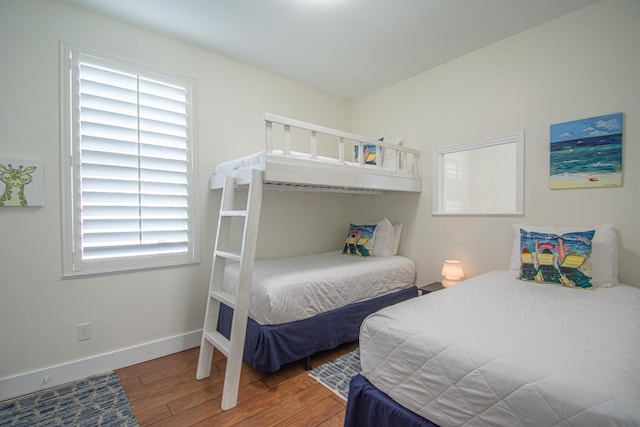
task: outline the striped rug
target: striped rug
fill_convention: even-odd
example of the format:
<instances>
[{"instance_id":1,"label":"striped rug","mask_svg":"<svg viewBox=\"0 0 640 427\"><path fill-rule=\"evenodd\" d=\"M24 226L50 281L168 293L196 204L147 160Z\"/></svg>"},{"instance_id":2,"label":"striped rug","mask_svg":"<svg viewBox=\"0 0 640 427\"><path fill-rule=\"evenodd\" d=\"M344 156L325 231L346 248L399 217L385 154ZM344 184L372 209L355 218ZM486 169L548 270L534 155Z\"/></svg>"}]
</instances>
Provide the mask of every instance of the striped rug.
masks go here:
<instances>
[{"instance_id":1,"label":"striped rug","mask_svg":"<svg viewBox=\"0 0 640 427\"><path fill-rule=\"evenodd\" d=\"M6 401L0 402L0 427L65 426L79 426L83 427L96 426L139 426L132 412L131 406L118 377L114 372L105 374L93 376L79 381L66 384Z\"/></svg>"},{"instance_id":2,"label":"striped rug","mask_svg":"<svg viewBox=\"0 0 640 427\"><path fill-rule=\"evenodd\" d=\"M309 375L323 385L346 401L348 396L349 386L352 377L360 373L360 352L358 347L355 350L309 371Z\"/></svg>"}]
</instances>

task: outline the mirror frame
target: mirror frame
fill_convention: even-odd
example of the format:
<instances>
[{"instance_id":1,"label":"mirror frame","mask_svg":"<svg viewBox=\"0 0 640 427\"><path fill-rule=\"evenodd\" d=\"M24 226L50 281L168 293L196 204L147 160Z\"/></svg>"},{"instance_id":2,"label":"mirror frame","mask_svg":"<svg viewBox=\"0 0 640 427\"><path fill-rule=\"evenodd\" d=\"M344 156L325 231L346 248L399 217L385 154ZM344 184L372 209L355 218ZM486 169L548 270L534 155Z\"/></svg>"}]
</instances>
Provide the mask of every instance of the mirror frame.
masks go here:
<instances>
[{"instance_id":1,"label":"mirror frame","mask_svg":"<svg viewBox=\"0 0 640 427\"><path fill-rule=\"evenodd\" d=\"M496 137L473 141L454 145L435 147L432 153L432 216L439 216L524 216L524 131L520 130ZM515 176L516 182L515 195L515 207L513 211L469 211L449 212L444 210L445 176L444 157L448 154L463 152L505 144L515 144L516 152Z\"/></svg>"}]
</instances>

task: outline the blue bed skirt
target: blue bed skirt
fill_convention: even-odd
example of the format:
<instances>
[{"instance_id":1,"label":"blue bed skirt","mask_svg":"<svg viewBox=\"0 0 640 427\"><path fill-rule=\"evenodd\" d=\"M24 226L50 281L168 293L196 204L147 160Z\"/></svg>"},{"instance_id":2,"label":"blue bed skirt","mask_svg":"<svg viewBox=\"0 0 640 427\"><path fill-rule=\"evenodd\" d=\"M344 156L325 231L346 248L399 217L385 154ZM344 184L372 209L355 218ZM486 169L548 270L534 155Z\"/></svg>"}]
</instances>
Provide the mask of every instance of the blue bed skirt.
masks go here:
<instances>
[{"instance_id":1,"label":"blue bed skirt","mask_svg":"<svg viewBox=\"0 0 640 427\"><path fill-rule=\"evenodd\" d=\"M417 288L415 286L368 300L360 302L319 314L307 319L278 325L261 325L249 317L243 358L257 372L269 373L278 371L282 365L308 357L320 351L332 349L342 344L356 341L359 336L360 325L366 316L382 308L417 296ZM231 308L221 304L218 322L218 331L228 338L230 334L233 312Z\"/></svg>"},{"instance_id":2,"label":"blue bed skirt","mask_svg":"<svg viewBox=\"0 0 640 427\"><path fill-rule=\"evenodd\" d=\"M439 427L434 424L399 404L375 387L363 375L359 374L351 379L346 409L344 427L376 426L430 427Z\"/></svg>"}]
</instances>

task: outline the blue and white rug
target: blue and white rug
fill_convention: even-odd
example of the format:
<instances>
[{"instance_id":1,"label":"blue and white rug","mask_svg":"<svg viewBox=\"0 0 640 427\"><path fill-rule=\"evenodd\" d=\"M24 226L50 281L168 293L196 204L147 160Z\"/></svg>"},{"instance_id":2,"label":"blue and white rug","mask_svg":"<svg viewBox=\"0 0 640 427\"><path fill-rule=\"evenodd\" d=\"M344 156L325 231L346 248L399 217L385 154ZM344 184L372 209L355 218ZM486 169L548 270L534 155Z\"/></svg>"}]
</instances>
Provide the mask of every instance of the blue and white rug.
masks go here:
<instances>
[{"instance_id":1,"label":"blue and white rug","mask_svg":"<svg viewBox=\"0 0 640 427\"><path fill-rule=\"evenodd\" d=\"M357 348L351 352L311 370L308 374L323 385L346 401L347 399L351 378L361 372L360 361L360 350Z\"/></svg>"},{"instance_id":2,"label":"blue and white rug","mask_svg":"<svg viewBox=\"0 0 640 427\"><path fill-rule=\"evenodd\" d=\"M0 427L9 427L80 426L84 427L95 426L126 427L138 425L132 411L130 403L118 377L114 372L93 376L79 381L66 384L6 401L0 403Z\"/></svg>"}]
</instances>

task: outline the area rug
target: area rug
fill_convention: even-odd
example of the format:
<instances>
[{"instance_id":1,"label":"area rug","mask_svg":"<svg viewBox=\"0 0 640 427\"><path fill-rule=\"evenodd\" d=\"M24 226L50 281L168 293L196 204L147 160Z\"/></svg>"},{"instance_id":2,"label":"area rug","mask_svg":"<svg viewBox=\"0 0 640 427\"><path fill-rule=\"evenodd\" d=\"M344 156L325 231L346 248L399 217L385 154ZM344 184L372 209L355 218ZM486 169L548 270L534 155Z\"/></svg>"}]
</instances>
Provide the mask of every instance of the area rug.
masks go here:
<instances>
[{"instance_id":1,"label":"area rug","mask_svg":"<svg viewBox=\"0 0 640 427\"><path fill-rule=\"evenodd\" d=\"M0 427L65 426L127 426L138 426L129 401L118 377L114 372L93 376L79 381L66 384L6 401L0 403Z\"/></svg>"},{"instance_id":2,"label":"area rug","mask_svg":"<svg viewBox=\"0 0 640 427\"><path fill-rule=\"evenodd\" d=\"M330 390L342 398L346 401L347 399L351 378L361 372L360 363L360 350L357 348L351 352L311 370L308 374Z\"/></svg>"}]
</instances>

